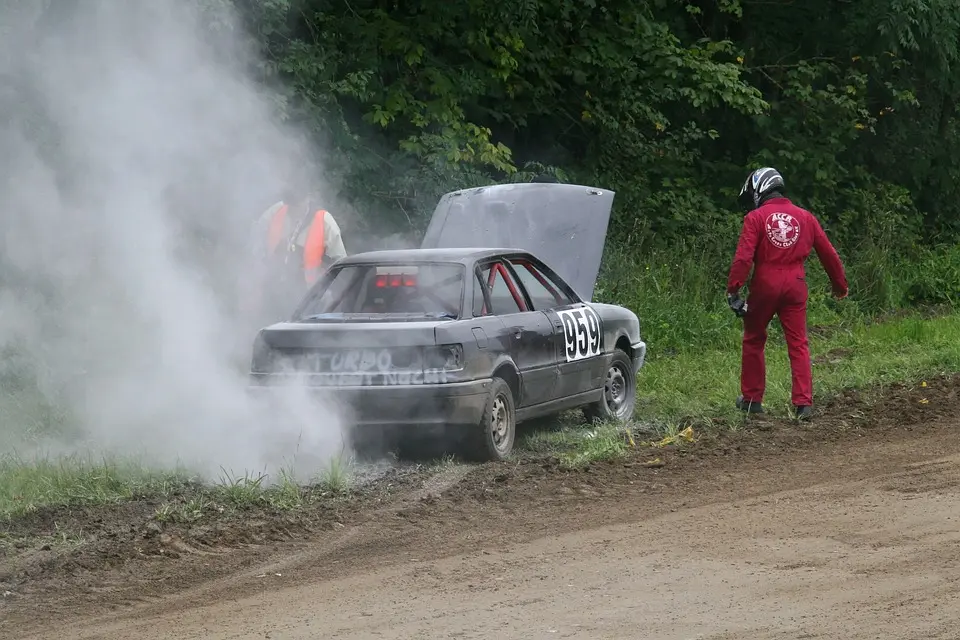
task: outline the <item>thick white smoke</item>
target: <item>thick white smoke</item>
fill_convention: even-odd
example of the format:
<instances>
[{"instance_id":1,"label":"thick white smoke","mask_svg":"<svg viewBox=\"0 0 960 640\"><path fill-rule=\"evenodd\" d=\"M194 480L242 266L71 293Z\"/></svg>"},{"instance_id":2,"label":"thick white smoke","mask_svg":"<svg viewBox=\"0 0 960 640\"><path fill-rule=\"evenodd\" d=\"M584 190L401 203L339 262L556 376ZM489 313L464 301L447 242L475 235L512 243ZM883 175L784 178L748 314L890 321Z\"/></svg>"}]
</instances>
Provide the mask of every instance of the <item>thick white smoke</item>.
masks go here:
<instances>
[{"instance_id":1,"label":"thick white smoke","mask_svg":"<svg viewBox=\"0 0 960 640\"><path fill-rule=\"evenodd\" d=\"M79 447L120 454L145 452L158 466L182 462L201 472L260 470L297 460L301 472L342 449L337 416L301 397L286 407L301 419L290 422L251 403L246 392L246 370L255 327L239 312L238 297L247 292L250 253L246 244L256 215L275 201L279 190L294 183L322 191L321 169L299 135L282 127L274 111L274 101L247 73L251 60L223 3L190 1L24 0L0 7L0 230L3 234L0 281L0 347L8 356L1 362L7 406L0 428L7 444L30 429L55 448ZM36 374L38 388L48 403L68 411L72 439L29 424L31 411L8 411L26 369Z\"/></svg>"}]
</instances>

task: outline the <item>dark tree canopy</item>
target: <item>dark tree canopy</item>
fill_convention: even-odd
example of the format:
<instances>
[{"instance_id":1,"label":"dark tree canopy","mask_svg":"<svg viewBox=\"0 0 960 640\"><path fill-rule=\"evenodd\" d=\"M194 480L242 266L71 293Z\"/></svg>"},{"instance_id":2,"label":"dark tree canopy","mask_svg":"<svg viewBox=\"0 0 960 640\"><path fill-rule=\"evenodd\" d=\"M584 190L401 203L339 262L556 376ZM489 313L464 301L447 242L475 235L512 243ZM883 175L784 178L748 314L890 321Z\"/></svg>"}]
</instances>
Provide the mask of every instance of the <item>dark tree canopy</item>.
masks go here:
<instances>
[{"instance_id":1,"label":"dark tree canopy","mask_svg":"<svg viewBox=\"0 0 960 640\"><path fill-rule=\"evenodd\" d=\"M959 13L951 0L861 0L857 2L791 2L651 0L645 1L526 0L510 4L471 0L455 3L306 0L236 1L276 73L292 86L291 117L307 121L339 150L345 195L373 212L428 211L441 191L492 181L527 180L540 173L618 190L617 210L612 232L619 241L639 246L649 241L710 236L739 223L733 193L751 167L773 164L786 176L790 195L819 214L843 244L892 240L905 245L956 233L959 224L955 154Z\"/></svg>"}]
</instances>

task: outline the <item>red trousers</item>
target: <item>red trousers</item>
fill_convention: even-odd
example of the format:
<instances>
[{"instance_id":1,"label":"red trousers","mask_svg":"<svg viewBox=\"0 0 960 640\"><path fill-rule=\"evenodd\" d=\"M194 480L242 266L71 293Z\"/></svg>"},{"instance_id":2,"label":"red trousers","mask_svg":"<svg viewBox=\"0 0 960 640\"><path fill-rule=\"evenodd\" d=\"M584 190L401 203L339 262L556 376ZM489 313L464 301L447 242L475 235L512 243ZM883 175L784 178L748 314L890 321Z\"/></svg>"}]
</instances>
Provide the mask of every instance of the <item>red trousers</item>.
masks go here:
<instances>
[{"instance_id":1,"label":"red trousers","mask_svg":"<svg viewBox=\"0 0 960 640\"><path fill-rule=\"evenodd\" d=\"M794 269L773 269L756 272L751 280L748 301L748 311L744 318L744 332L742 346L741 381L741 393L746 402L761 403L765 390L765 347L767 339L767 327L775 314L779 317L787 344L792 376L792 403L796 406L811 406L813 393L812 372L807 333L806 313L808 290L804 274Z\"/></svg>"}]
</instances>

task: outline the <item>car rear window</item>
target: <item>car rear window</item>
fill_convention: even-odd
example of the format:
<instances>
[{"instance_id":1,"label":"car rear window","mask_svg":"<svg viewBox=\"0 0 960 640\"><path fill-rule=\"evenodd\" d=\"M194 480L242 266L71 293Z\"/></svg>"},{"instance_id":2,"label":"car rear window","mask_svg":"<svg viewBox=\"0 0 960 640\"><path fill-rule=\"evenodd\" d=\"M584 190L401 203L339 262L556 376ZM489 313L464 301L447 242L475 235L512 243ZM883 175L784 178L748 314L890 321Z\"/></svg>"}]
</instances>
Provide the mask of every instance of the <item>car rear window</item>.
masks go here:
<instances>
[{"instance_id":1,"label":"car rear window","mask_svg":"<svg viewBox=\"0 0 960 640\"><path fill-rule=\"evenodd\" d=\"M416 317L460 318L465 268L459 264L364 264L335 267L331 278L323 288L314 292L299 314L300 319L309 319L327 315L402 315Z\"/></svg>"}]
</instances>

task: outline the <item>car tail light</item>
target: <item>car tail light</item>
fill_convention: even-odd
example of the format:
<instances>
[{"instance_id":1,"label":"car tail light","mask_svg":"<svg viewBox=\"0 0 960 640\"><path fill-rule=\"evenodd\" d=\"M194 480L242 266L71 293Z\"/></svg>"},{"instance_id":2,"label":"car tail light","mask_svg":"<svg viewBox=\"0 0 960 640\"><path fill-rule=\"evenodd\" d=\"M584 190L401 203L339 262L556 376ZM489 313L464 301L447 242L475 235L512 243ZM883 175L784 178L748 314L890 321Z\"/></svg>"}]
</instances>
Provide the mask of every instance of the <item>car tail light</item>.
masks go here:
<instances>
[{"instance_id":1,"label":"car tail light","mask_svg":"<svg viewBox=\"0 0 960 640\"><path fill-rule=\"evenodd\" d=\"M450 371L455 371L463 368L463 350L461 344L450 344L433 347L429 347L425 349L424 369L440 369Z\"/></svg>"},{"instance_id":2,"label":"car tail light","mask_svg":"<svg viewBox=\"0 0 960 640\"><path fill-rule=\"evenodd\" d=\"M261 332L256 335L252 349L251 365L250 368L251 373L270 373L275 369L278 359L278 355L266 342Z\"/></svg>"}]
</instances>

